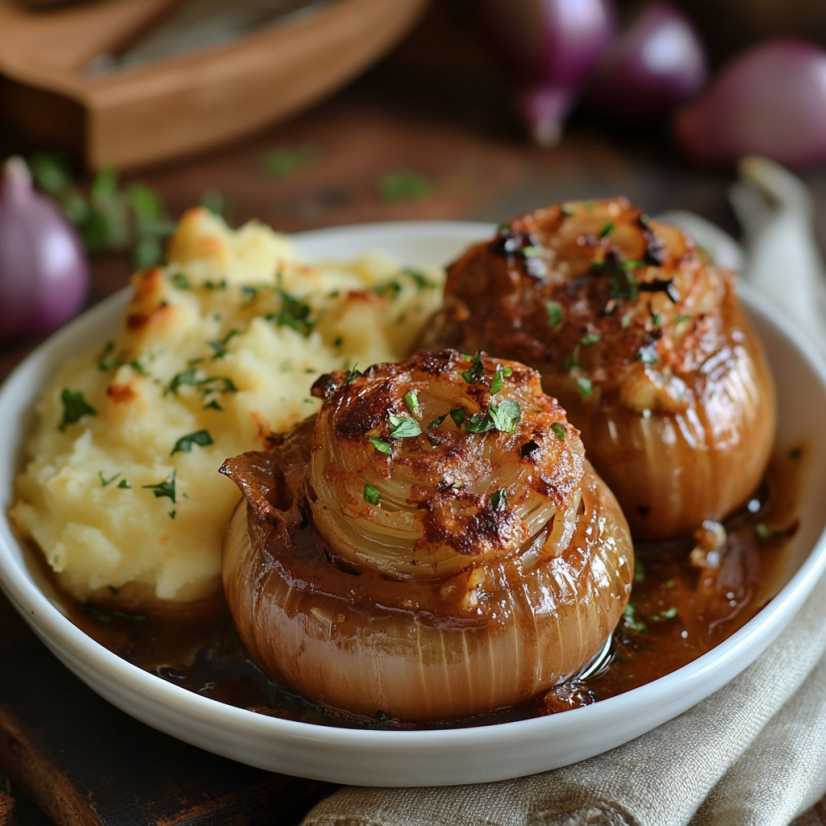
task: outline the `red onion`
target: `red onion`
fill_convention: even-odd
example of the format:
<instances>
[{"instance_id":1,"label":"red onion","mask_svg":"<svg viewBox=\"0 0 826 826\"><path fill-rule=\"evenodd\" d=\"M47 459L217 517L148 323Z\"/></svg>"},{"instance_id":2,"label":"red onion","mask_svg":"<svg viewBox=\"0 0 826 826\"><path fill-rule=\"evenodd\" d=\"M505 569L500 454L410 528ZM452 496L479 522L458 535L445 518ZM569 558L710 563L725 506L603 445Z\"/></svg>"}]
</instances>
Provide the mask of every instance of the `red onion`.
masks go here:
<instances>
[{"instance_id":1,"label":"red onion","mask_svg":"<svg viewBox=\"0 0 826 826\"><path fill-rule=\"evenodd\" d=\"M707 73L706 58L698 34L683 14L670 4L656 2L647 6L631 25L610 45L601 59L588 88L588 98L605 111L631 118L661 116L675 106L694 96L704 85Z\"/></svg>"},{"instance_id":2,"label":"red onion","mask_svg":"<svg viewBox=\"0 0 826 826\"><path fill-rule=\"evenodd\" d=\"M83 303L88 287L88 268L82 247L74 231L51 200L33 190L28 168L21 158L11 158L5 163L0 184L0 340L20 335L43 334L54 329L75 314Z\"/></svg>"},{"instance_id":3,"label":"red onion","mask_svg":"<svg viewBox=\"0 0 826 826\"><path fill-rule=\"evenodd\" d=\"M614 14L610 0L525 0L519 3L508 0L485 0L483 8L486 25L510 70L519 89L518 106L534 138L541 144L550 145L559 139L564 123L581 87L614 32Z\"/></svg>"},{"instance_id":4,"label":"red onion","mask_svg":"<svg viewBox=\"0 0 826 826\"><path fill-rule=\"evenodd\" d=\"M762 155L789 166L798 168L826 161L826 52L804 41L779 40L759 45L749 50L725 66L708 92L679 112L675 122L676 135L687 154L697 161L714 164L732 163L747 154Z\"/></svg>"}]
</instances>

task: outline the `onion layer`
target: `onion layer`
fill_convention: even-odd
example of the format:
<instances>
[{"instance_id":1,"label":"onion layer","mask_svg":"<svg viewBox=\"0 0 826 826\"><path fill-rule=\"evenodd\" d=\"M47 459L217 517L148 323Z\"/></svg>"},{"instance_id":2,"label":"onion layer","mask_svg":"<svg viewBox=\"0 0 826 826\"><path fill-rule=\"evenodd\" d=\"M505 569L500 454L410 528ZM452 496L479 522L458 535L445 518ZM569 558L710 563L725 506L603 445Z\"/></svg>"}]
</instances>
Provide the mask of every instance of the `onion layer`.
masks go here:
<instances>
[{"instance_id":1,"label":"onion layer","mask_svg":"<svg viewBox=\"0 0 826 826\"><path fill-rule=\"evenodd\" d=\"M519 703L571 676L596 654L618 622L628 598L633 571L633 553L627 524L612 494L581 455L581 442L557 405L540 391L538 375L518 364L444 353L415 357L403 365L381 365L347 386L336 373L320 383L326 399L319 416L302 424L267 453L245 454L227 462L222 470L240 486L245 498L234 514L225 541L223 572L226 597L243 642L266 672L312 699L368 715L382 711L409 721L461 717ZM421 435L391 436L385 422L412 388L418 391L409 419L423 422ZM455 403L455 394L465 395L469 416L459 426L449 415L431 430L424 425L441 402ZM519 401L521 415L512 427L494 411L492 428L480 429L496 400ZM380 499L359 504L351 491L357 480L380 491ZM390 455L374 448L371 439L391 444Z\"/></svg>"}]
</instances>

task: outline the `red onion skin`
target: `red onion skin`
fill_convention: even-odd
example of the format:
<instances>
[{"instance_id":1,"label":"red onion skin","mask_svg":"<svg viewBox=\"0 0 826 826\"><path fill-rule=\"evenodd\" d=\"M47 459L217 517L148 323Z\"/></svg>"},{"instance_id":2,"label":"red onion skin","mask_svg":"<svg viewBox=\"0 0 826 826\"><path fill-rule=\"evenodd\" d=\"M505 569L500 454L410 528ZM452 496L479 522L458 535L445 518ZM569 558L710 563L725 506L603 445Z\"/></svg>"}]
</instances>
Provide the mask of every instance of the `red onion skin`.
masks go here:
<instances>
[{"instance_id":1,"label":"red onion skin","mask_svg":"<svg viewBox=\"0 0 826 826\"><path fill-rule=\"evenodd\" d=\"M87 294L89 277L85 254L76 233L50 199L33 190L28 169L22 159L12 158L5 163L0 190L0 339L9 339L16 336L47 334L73 316L81 307Z\"/></svg>"},{"instance_id":2,"label":"red onion skin","mask_svg":"<svg viewBox=\"0 0 826 826\"><path fill-rule=\"evenodd\" d=\"M706 56L698 34L685 16L671 4L655 2L645 7L637 19L606 50L589 82L587 93L588 100L603 111L628 118L655 118L663 115L677 105L685 102L698 93L708 77Z\"/></svg>"},{"instance_id":3,"label":"red onion skin","mask_svg":"<svg viewBox=\"0 0 826 826\"><path fill-rule=\"evenodd\" d=\"M526 0L520 3L509 0L484 0L482 7L483 22L511 75L517 88L517 106L531 133L540 144L553 144L560 137L565 120L594 64L613 36L615 29L615 15L611 0Z\"/></svg>"},{"instance_id":4,"label":"red onion skin","mask_svg":"<svg viewBox=\"0 0 826 826\"><path fill-rule=\"evenodd\" d=\"M678 112L673 125L677 139L688 156L697 162L712 165L728 165L749 154L761 155L793 168L800 168L826 162L826 52L805 41L778 40L759 45L747 51L723 68L716 80L705 94Z\"/></svg>"}]
</instances>

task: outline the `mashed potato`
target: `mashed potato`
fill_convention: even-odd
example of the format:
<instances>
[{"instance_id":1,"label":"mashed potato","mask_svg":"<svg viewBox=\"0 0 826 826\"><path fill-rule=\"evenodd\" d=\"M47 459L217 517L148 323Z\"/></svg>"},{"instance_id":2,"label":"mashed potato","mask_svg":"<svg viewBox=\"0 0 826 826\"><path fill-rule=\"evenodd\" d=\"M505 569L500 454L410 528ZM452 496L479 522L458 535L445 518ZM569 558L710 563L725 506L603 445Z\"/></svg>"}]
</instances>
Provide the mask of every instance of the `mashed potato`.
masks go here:
<instances>
[{"instance_id":1,"label":"mashed potato","mask_svg":"<svg viewBox=\"0 0 826 826\"><path fill-rule=\"evenodd\" d=\"M238 494L233 484L216 472L225 457L265 446L268 433L284 430L316 410L318 402L309 395L310 386L321 372L405 357L440 298L441 273L404 269L381 255L370 255L353 261L312 266L298 259L288 239L254 222L234 231L203 209L185 214L171 243L169 265L136 274L133 293L119 334L93 352L66 362L41 395L12 514L19 531L35 540L63 587L80 600L103 599L133 606L155 601L187 601L207 597L219 587L221 536Z\"/></svg>"}]
</instances>

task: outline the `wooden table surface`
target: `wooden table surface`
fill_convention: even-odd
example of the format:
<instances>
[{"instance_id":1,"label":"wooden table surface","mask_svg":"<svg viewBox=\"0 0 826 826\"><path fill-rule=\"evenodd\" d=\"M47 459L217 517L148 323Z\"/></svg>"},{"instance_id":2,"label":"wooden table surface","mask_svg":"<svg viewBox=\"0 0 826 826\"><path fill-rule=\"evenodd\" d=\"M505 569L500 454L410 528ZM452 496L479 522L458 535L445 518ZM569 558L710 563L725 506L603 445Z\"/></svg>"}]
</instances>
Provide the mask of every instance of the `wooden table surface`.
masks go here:
<instances>
[{"instance_id":1,"label":"wooden table surface","mask_svg":"<svg viewBox=\"0 0 826 826\"><path fill-rule=\"evenodd\" d=\"M225 194L230 221L237 224L254 217L286 231L374 221L406 219L477 219L494 221L553 201L623 193L653 212L673 208L690 209L737 231L726 197L733 173L695 169L683 162L664 131L617 131L593 116L578 117L560 146L550 151L530 148L510 118L505 87L486 57L467 14L468 2L437 5L402 46L357 82L299 117L230 147L133 176L157 188L174 216L213 189ZM4 659L0 692L0 768L12 781L5 786L0 774L0 826L15 803L19 824L48 823L45 813L60 823L175 824L297 822L314 801L333 790L330 785L265 774L209 755L143 727L92 694L45 650L0 596L0 655ZM423 198L390 202L380 197L379 182L383 174L402 168L427 177L432 191ZM276 147L311 147L311 161L285 177L274 177L262 171L262 155ZM91 303L125 285L130 269L125 258L95 260ZM807 174L818 208L818 236L826 240L826 172ZM38 343L26 340L0 349L0 379ZM826 825L826 807L821 803L818 811Z\"/></svg>"}]
</instances>

